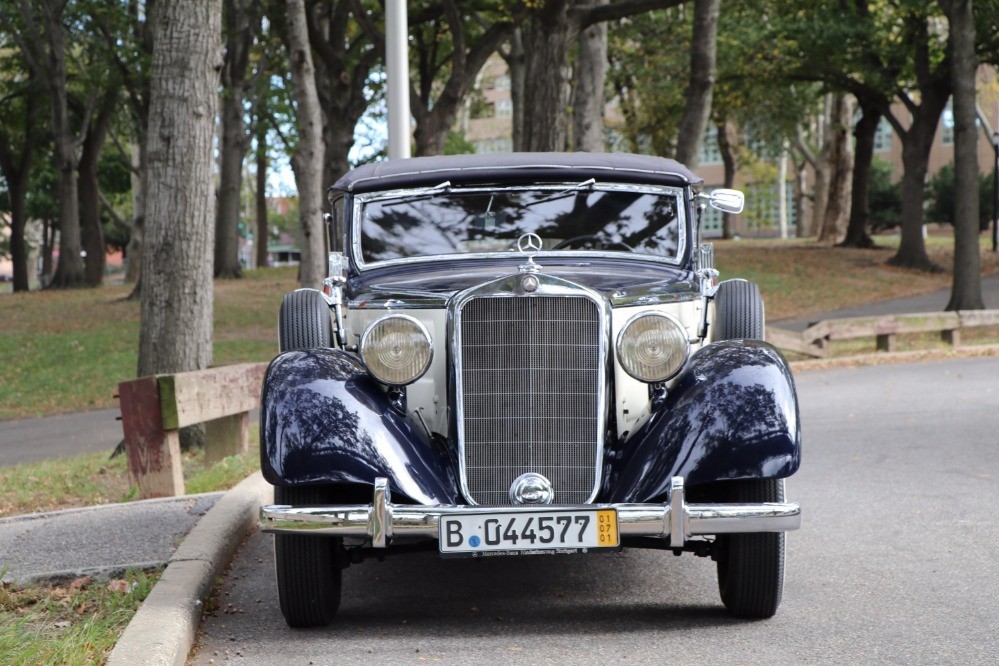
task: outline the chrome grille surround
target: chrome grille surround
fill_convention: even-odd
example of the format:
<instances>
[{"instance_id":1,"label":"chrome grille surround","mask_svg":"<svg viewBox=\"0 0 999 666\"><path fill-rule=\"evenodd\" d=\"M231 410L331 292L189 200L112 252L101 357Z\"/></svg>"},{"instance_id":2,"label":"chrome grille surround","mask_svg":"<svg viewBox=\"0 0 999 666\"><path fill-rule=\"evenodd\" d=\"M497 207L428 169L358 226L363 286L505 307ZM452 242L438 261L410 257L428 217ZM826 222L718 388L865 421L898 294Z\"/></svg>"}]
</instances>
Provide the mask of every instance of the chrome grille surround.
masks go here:
<instances>
[{"instance_id":1,"label":"chrome grille surround","mask_svg":"<svg viewBox=\"0 0 999 666\"><path fill-rule=\"evenodd\" d=\"M555 487L554 505L584 504L593 502L601 483L607 408L611 312L609 302L596 291L550 275L533 273L540 283L532 293L523 290L522 273L496 280L455 295L449 309L456 433L458 444L461 491L470 505L510 506L509 485L522 474L535 471L551 480ZM468 332L465 325L497 309L502 315L485 322L493 328L503 328L509 344L486 343L479 346L493 347L481 355L474 347L475 333ZM549 313L549 328L523 325L532 320L521 316L531 312ZM507 372L511 355L528 361L527 373ZM551 317L559 312L584 319L566 326L565 320ZM490 361L500 361L500 372L482 376ZM484 376L492 383L487 391L474 384ZM580 367L573 369L564 364L568 361ZM520 434L526 429L531 433L525 438Z\"/></svg>"}]
</instances>

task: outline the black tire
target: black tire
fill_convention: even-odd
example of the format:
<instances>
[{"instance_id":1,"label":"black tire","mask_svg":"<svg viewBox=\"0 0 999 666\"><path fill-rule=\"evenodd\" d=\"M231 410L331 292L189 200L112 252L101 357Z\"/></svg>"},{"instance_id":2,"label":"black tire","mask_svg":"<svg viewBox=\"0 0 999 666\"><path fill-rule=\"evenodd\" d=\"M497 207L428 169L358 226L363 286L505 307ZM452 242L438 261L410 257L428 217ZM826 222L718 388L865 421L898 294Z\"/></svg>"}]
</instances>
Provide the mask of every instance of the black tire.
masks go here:
<instances>
[{"instance_id":1,"label":"black tire","mask_svg":"<svg viewBox=\"0 0 999 666\"><path fill-rule=\"evenodd\" d=\"M718 535L714 547L720 596L728 612L734 617L752 619L762 619L772 617L776 612L781 601L783 588L785 549L785 533L762 533ZM784 479L766 479L725 482L727 501L738 503L784 502Z\"/></svg>"},{"instance_id":2,"label":"black tire","mask_svg":"<svg viewBox=\"0 0 999 666\"><path fill-rule=\"evenodd\" d=\"M764 305L757 285L746 280L736 279L721 282L715 297L716 311L715 317L717 329L713 337L714 341L737 339L745 339L764 340L765 330L765 316Z\"/></svg>"},{"instance_id":3,"label":"black tire","mask_svg":"<svg viewBox=\"0 0 999 666\"><path fill-rule=\"evenodd\" d=\"M342 572L339 555L342 550L342 540L334 537L317 536L275 535L274 545L277 586L281 611L289 626L295 628L327 627L333 619L340 604L342 584ZM275 503L296 506L325 504L329 499L323 488L314 486L289 488L275 487Z\"/></svg>"},{"instance_id":4,"label":"black tire","mask_svg":"<svg viewBox=\"0 0 999 666\"><path fill-rule=\"evenodd\" d=\"M279 347L281 352L304 349L327 348L331 346L331 326L330 309L321 292L310 289L302 289L285 295L279 312Z\"/></svg>"}]
</instances>

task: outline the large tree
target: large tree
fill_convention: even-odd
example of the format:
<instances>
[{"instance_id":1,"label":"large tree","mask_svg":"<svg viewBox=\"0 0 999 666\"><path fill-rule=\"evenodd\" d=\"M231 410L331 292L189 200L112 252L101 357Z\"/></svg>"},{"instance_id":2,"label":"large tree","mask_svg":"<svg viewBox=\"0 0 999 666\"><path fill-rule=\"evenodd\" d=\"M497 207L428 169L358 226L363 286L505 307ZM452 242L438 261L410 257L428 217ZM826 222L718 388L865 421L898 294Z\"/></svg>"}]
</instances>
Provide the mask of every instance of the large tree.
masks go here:
<instances>
[{"instance_id":1,"label":"large tree","mask_svg":"<svg viewBox=\"0 0 999 666\"><path fill-rule=\"evenodd\" d=\"M13 288L14 292L29 291L28 249L25 236L28 213L26 205L32 162L36 148L40 142L40 128L36 114L40 105L41 87L29 72L22 76L4 76L0 81L0 162L0 174L6 182L6 191L10 216L10 250L13 272Z\"/></svg>"},{"instance_id":2,"label":"large tree","mask_svg":"<svg viewBox=\"0 0 999 666\"><path fill-rule=\"evenodd\" d=\"M85 282L84 266L81 255L81 244L76 151L79 145L79 138L71 122L68 83L67 40L72 40L66 25L76 26L78 17L67 17L67 0L17 0L22 26L11 30L29 66L38 79L48 82L52 134L55 147L54 157L59 173L59 218L60 252L55 274L49 285L62 288L83 286Z\"/></svg>"},{"instance_id":3,"label":"large tree","mask_svg":"<svg viewBox=\"0 0 999 666\"><path fill-rule=\"evenodd\" d=\"M248 138L244 116L244 110L251 49L260 20L259 2L255 0L224 0L223 11L225 42L225 56L221 76L222 90L220 140L220 167L214 265L215 276L226 279L241 278L242 272L239 256L239 226L241 207L243 164L247 152Z\"/></svg>"},{"instance_id":4,"label":"large tree","mask_svg":"<svg viewBox=\"0 0 999 666\"><path fill-rule=\"evenodd\" d=\"M980 279L979 212L976 113L976 76L978 65L975 49L975 26L972 0L940 0L949 23L948 48L952 63L955 172L955 207L953 219L955 247L952 291L947 310L984 309Z\"/></svg>"},{"instance_id":5,"label":"large tree","mask_svg":"<svg viewBox=\"0 0 999 666\"><path fill-rule=\"evenodd\" d=\"M526 58L523 134L523 146L530 151L560 151L565 149L568 96L568 70L570 50L584 29L599 23L631 16L655 9L676 6L685 0L623 0L605 5L590 5L571 0L546 0L535 4L530 18L524 28L524 47Z\"/></svg>"},{"instance_id":6,"label":"large tree","mask_svg":"<svg viewBox=\"0 0 999 666\"><path fill-rule=\"evenodd\" d=\"M212 360L212 332L213 298L212 271L215 201L212 170L215 117L217 113L219 72L221 65L221 0L172 0L158 3L150 24L154 31L147 153L148 163L145 186L147 221L144 238L138 374L145 375L207 368Z\"/></svg>"},{"instance_id":7,"label":"large tree","mask_svg":"<svg viewBox=\"0 0 999 666\"><path fill-rule=\"evenodd\" d=\"M290 66L297 104L298 143L291 158L299 197L299 216L301 228L301 258L299 280L303 287L319 289L326 274L325 242L322 221L324 145L322 131L322 117L315 79L315 73L308 31L304 0L287 0L287 36Z\"/></svg>"},{"instance_id":8,"label":"large tree","mask_svg":"<svg viewBox=\"0 0 999 666\"><path fill-rule=\"evenodd\" d=\"M578 52L573 73L572 119L573 123L573 147L575 151L604 152L604 122L605 98L604 92L607 57L607 22L602 22L589 27L580 34L578 45ZM600 5L607 5L610 0L581 0L581 4Z\"/></svg>"},{"instance_id":9,"label":"large tree","mask_svg":"<svg viewBox=\"0 0 999 666\"><path fill-rule=\"evenodd\" d=\"M690 77L685 99L684 110L679 126L676 154L676 159L694 170L699 163L702 140L710 116L716 72L717 35L721 0L694 0L694 13L692 37L690 51Z\"/></svg>"}]
</instances>

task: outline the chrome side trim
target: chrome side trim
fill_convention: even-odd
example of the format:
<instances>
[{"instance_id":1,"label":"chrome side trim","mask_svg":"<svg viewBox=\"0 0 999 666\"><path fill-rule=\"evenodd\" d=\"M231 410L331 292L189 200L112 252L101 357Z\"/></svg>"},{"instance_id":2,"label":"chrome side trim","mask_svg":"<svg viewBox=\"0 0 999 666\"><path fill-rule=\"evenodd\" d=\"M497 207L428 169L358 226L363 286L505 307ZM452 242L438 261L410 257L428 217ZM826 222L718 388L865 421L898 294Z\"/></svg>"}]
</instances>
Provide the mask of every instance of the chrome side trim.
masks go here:
<instances>
[{"instance_id":1,"label":"chrome side trim","mask_svg":"<svg viewBox=\"0 0 999 666\"><path fill-rule=\"evenodd\" d=\"M282 534L306 534L345 537L368 537L375 549L389 546L393 537L437 539L441 516L480 513L483 509L472 506L423 506L391 504L386 479L376 480L373 503L369 505L294 507L283 505L265 505L260 508L260 526L263 532ZM617 510L620 535L670 538L670 547L681 547L690 536L707 535L793 531L800 528L802 511L797 503L724 504L689 504L685 503L682 477L673 477L670 500L665 504L599 504L557 508L562 509L613 508ZM539 511L539 506L491 507L492 512L503 514Z\"/></svg>"}]
</instances>

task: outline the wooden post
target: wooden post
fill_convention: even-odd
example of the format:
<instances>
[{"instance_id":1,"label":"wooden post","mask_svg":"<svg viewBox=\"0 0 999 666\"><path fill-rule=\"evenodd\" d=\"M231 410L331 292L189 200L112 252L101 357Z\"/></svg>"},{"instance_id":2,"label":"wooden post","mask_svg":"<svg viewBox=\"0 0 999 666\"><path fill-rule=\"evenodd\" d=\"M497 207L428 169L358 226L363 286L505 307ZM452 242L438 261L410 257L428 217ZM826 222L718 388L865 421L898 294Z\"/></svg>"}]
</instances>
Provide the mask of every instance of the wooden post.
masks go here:
<instances>
[{"instance_id":1,"label":"wooden post","mask_svg":"<svg viewBox=\"0 0 999 666\"><path fill-rule=\"evenodd\" d=\"M216 463L228 456L249 452L249 412L240 413L205 422L206 435L205 442L205 465L211 465Z\"/></svg>"},{"instance_id":2,"label":"wooden post","mask_svg":"<svg viewBox=\"0 0 999 666\"><path fill-rule=\"evenodd\" d=\"M118 384L123 429L126 445L130 483L139 488L140 499L184 495L184 483L178 431L174 429L164 430L163 425L157 377L146 377Z\"/></svg>"},{"instance_id":3,"label":"wooden post","mask_svg":"<svg viewBox=\"0 0 999 666\"><path fill-rule=\"evenodd\" d=\"M949 330L945 330L941 331L941 339L946 343L954 347L960 346L960 329L953 329Z\"/></svg>"},{"instance_id":4,"label":"wooden post","mask_svg":"<svg viewBox=\"0 0 999 666\"><path fill-rule=\"evenodd\" d=\"M876 345L877 351L891 352L895 351L895 334L878 334L876 337Z\"/></svg>"}]
</instances>

